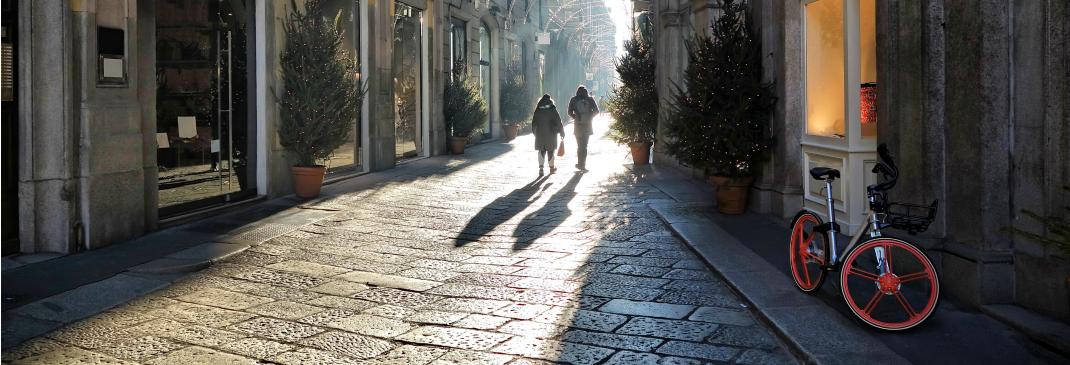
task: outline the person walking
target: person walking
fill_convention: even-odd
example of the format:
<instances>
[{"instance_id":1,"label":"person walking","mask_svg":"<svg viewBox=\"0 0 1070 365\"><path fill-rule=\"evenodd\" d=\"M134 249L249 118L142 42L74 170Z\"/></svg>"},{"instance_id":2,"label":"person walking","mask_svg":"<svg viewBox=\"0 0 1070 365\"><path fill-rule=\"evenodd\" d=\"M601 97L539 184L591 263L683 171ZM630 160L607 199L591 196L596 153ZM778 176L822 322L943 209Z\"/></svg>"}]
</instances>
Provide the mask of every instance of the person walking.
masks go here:
<instances>
[{"instance_id":1,"label":"person walking","mask_svg":"<svg viewBox=\"0 0 1070 365\"><path fill-rule=\"evenodd\" d=\"M570 99L567 111L568 115L575 121L574 134L576 138L577 148L577 161L576 168L581 171L587 171L585 164L589 139L593 132L592 122L594 118L600 111L594 99L590 96L588 91L584 85L578 87L575 95Z\"/></svg>"},{"instance_id":2,"label":"person walking","mask_svg":"<svg viewBox=\"0 0 1070 365\"><path fill-rule=\"evenodd\" d=\"M552 99L549 94L544 94L537 104L532 120L532 132L535 137L535 148L538 152L539 171L540 177L543 173L543 168L544 160L548 159L548 164L551 173L556 172L555 161L555 151L558 146L557 136L560 135L562 139L565 137L561 117Z\"/></svg>"}]
</instances>

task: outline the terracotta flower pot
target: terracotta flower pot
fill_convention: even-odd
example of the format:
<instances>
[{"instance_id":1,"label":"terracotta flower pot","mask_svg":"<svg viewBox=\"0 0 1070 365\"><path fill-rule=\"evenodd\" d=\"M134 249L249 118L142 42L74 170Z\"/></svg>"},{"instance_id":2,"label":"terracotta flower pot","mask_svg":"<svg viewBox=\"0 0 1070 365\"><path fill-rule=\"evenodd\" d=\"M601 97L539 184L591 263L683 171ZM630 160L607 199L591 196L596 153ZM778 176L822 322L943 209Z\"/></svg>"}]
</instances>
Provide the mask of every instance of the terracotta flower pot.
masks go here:
<instances>
[{"instance_id":1,"label":"terracotta flower pot","mask_svg":"<svg viewBox=\"0 0 1070 365\"><path fill-rule=\"evenodd\" d=\"M517 136L520 126L518 125L504 125L504 130L507 141L510 141L514 140Z\"/></svg>"},{"instance_id":2,"label":"terracotta flower pot","mask_svg":"<svg viewBox=\"0 0 1070 365\"><path fill-rule=\"evenodd\" d=\"M295 195L299 197L308 199L317 197L321 189L326 170L326 166L308 167L291 166L291 171L293 178L295 191Z\"/></svg>"},{"instance_id":3,"label":"terracotta flower pot","mask_svg":"<svg viewBox=\"0 0 1070 365\"><path fill-rule=\"evenodd\" d=\"M716 187L717 209L720 212L726 214L740 214L746 211L747 204L746 201L750 185L753 181L753 177L738 179L732 179L720 176L710 176L710 182Z\"/></svg>"},{"instance_id":4,"label":"terracotta flower pot","mask_svg":"<svg viewBox=\"0 0 1070 365\"><path fill-rule=\"evenodd\" d=\"M649 160L650 156L652 143L648 142L632 142L628 144L630 148L633 160L633 164L649 164Z\"/></svg>"},{"instance_id":5,"label":"terracotta flower pot","mask_svg":"<svg viewBox=\"0 0 1070 365\"><path fill-rule=\"evenodd\" d=\"M470 138L464 137L449 137L449 144L451 153L456 154L463 154L466 146Z\"/></svg>"}]
</instances>

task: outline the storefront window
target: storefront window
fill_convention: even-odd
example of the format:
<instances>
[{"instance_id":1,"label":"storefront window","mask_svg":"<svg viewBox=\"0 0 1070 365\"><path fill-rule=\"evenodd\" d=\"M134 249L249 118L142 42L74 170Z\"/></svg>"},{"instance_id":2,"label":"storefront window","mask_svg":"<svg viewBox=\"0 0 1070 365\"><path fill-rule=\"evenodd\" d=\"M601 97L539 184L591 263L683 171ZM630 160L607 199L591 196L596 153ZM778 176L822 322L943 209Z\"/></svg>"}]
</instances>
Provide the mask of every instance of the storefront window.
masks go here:
<instances>
[{"instance_id":1,"label":"storefront window","mask_svg":"<svg viewBox=\"0 0 1070 365\"><path fill-rule=\"evenodd\" d=\"M360 71L360 34L359 1L349 0L330 0L325 3L325 13L334 15L341 13L339 20L339 27L342 34L342 47L349 55L354 62L356 69ZM355 172L361 163L360 132L360 117L358 114L353 121L355 126L350 135L348 142L336 149L326 164L331 174L341 174Z\"/></svg>"},{"instance_id":2,"label":"storefront window","mask_svg":"<svg viewBox=\"0 0 1070 365\"><path fill-rule=\"evenodd\" d=\"M844 59L843 0L822 0L806 4L806 48L807 134L841 138L845 137Z\"/></svg>"},{"instance_id":3,"label":"storefront window","mask_svg":"<svg viewBox=\"0 0 1070 365\"><path fill-rule=\"evenodd\" d=\"M456 18L451 18L452 30L451 44L452 54L451 63L452 67L457 68L467 60L467 24L463 20Z\"/></svg>"},{"instance_id":4,"label":"storefront window","mask_svg":"<svg viewBox=\"0 0 1070 365\"><path fill-rule=\"evenodd\" d=\"M156 134L160 217L255 195L255 186L249 152L255 148L255 138L250 138L251 113L249 107L250 53L246 40L249 20L253 14L242 0L230 1L196 0L177 1L156 0L157 129Z\"/></svg>"},{"instance_id":5,"label":"storefront window","mask_svg":"<svg viewBox=\"0 0 1070 365\"><path fill-rule=\"evenodd\" d=\"M859 9L860 23L860 47L861 113L861 138L876 139L876 125L878 119L876 112L876 83L877 79L876 64L876 45L875 0L861 0Z\"/></svg>"},{"instance_id":6,"label":"storefront window","mask_svg":"<svg viewBox=\"0 0 1070 365\"><path fill-rule=\"evenodd\" d=\"M405 4L395 1L394 41L392 65L395 99L395 119L396 159L400 160L419 156L422 152L422 132L421 128L422 116L422 95L421 91L422 83L422 29L423 25L421 11Z\"/></svg>"},{"instance_id":7,"label":"storefront window","mask_svg":"<svg viewBox=\"0 0 1070 365\"><path fill-rule=\"evenodd\" d=\"M492 84L491 77L491 53L492 47L489 28L485 22L481 20L480 25L480 73L481 95L489 106L491 102L491 88ZM482 132L485 138L490 138L491 130L490 118L488 118L483 128Z\"/></svg>"}]
</instances>

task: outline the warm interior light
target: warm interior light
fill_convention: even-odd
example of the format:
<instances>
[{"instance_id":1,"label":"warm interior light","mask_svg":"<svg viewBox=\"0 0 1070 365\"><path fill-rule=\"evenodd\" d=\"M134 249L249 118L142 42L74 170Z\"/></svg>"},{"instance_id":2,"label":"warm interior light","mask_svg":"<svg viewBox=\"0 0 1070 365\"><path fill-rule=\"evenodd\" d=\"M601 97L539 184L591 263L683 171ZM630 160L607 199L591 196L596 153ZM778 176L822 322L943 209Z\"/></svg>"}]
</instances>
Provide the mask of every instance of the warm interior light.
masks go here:
<instances>
[{"instance_id":1,"label":"warm interior light","mask_svg":"<svg viewBox=\"0 0 1070 365\"><path fill-rule=\"evenodd\" d=\"M845 104L844 91L844 54L842 0L820 0L806 5L806 68L807 100L807 134L831 136L844 134Z\"/></svg>"}]
</instances>

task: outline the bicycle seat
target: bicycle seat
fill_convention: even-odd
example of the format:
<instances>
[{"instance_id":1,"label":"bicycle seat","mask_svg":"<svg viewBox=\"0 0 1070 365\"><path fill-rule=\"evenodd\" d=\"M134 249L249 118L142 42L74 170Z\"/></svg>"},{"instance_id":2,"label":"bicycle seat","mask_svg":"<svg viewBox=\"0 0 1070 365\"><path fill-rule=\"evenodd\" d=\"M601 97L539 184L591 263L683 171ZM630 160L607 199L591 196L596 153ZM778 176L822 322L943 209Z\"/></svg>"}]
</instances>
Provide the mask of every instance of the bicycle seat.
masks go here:
<instances>
[{"instance_id":1,"label":"bicycle seat","mask_svg":"<svg viewBox=\"0 0 1070 365\"><path fill-rule=\"evenodd\" d=\"M810 170L810 173L813 178L817 180L824 180L828 177L835 178L840 178L840 173L837 169L822 167L815 167Z\"/></svg>"}]
</instances>

